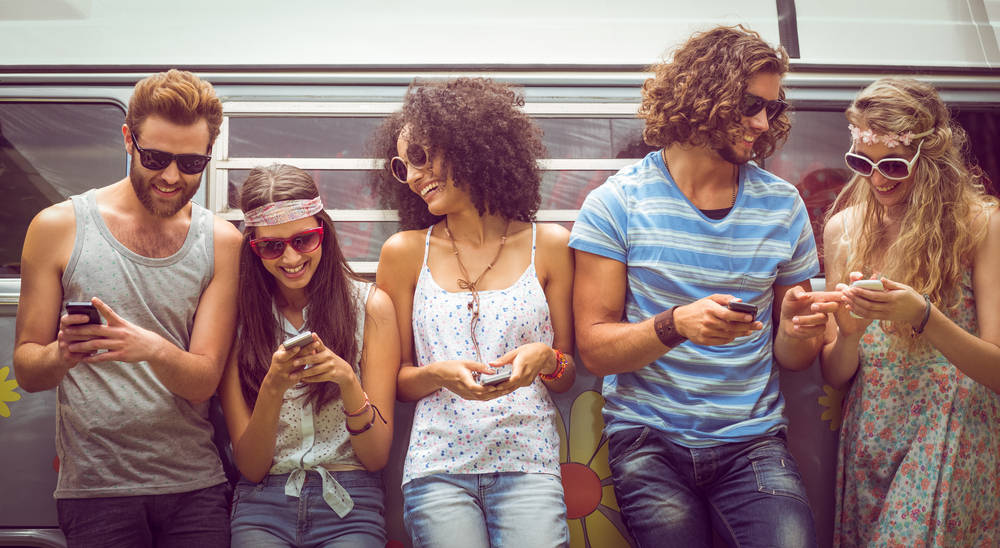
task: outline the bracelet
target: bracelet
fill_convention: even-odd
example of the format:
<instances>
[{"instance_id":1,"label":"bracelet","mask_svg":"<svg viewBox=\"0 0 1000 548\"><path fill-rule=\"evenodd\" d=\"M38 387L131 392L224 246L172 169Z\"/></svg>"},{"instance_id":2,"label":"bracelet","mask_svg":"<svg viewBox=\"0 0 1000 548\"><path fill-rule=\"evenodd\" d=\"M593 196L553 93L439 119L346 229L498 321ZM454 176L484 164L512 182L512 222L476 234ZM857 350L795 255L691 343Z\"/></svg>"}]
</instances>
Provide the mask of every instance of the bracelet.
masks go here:
<instances>
[{"instance_id":1,"label":"bracelet","mask_svg":"<svg viewBox=\"0 0 1000 548\"><path fill-rule=\"evenodd\" d=\"M928 293L923 295L926 303L925 312L923 318L918 327L913 328L914 335L920 335L924 330L928 321L931 312L932 306Z\"/></svg>"},{"instance_id":2,"label":"bracelet","mask_svg":"<svg viewBox=\"0 0 1000 548\"><path fill-rule=\"evenodd\" d=\"M654 318L654 329L661 343L670 348L676 347L687 339L677 331L674 322L674 312L678 305L659 313Z\"/></svg>"},{"instance_id":3,"label":"bracelet","mask_svg":"<svg viewBox=\"0 0 1000 548\"><path fill-rule=\"evenodd\" d=\"M359 429L352 429L345 419L345 428L349 434L353 436L364 433L372 427L375 423L376 413L378 413L378 417L382 420L383 424L387 424L387 422L384 418L381 413L375 405L368 403L367 405L371 407L371 420Z\"/></svg>"},{"instance_id":4,"label":"bracelet","mask_svg":"<svg viewBox=\"0 0 1000 548\"><path fill-rule=\"evenodd\" d=\"M364 412L365 408L371 405L367 394L363 391L364 398L364 402L356 411L352 412L348 412L346 408L344 410L346 416L350 417L354 417L359 416Z\"/></svg>"},{"instance_id":5,"label":"bracelet","mask_svg":"<svg viewBox=\"0 0 1000 548\"><path fill-rule=\"evenodd\" d=\"M540 378L544 381L552 381L561 378L567 369L569 358L564 353L557 349L553 348L556 355L556 368L552 373L548 374L540 373Z\"/></svg>"}]
</instances>

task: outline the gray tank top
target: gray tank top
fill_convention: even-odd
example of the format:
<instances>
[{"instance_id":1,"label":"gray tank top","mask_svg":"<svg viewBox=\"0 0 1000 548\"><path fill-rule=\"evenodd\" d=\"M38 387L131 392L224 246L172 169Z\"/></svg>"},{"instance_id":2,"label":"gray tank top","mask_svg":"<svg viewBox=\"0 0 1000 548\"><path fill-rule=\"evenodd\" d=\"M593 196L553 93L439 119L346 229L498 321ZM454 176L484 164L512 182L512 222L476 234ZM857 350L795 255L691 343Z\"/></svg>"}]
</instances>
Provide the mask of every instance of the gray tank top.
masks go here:
<instances>
[{"instance_id":1,"label":"gray tank top","mask_svg":"<svg viewBox=\"0 0 1000 548\"><path fill-rule=\"evenodd\" d=\"M91 364L81 363L70 369L57 388L56 448L60 463L55 498L82 498L186 492L222 483L226 480L213 442L208 401L195 404L172 393L158 380L147 362L129 363L110 361ZM95 189L71 198L76 217L76 240L62 282L65 301L85 301L97 295L125 320L157 333L183 350L188 348L198 301L213 276L213 219L210 212L193 203L191 225L181 249L167 258L150 258L136 254L115 239L98 211Z\"/></svg>"}]
</instances>

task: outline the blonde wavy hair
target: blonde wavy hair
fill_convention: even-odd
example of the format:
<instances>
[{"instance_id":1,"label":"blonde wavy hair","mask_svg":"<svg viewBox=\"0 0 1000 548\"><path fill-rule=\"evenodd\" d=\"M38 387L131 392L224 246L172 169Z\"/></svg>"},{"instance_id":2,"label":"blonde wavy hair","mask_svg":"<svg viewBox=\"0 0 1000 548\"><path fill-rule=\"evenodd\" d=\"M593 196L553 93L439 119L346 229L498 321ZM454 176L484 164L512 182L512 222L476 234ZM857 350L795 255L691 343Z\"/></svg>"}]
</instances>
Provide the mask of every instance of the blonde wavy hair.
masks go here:
<instances>
[{"instance_id":1,"label":"blonde wavy hair","mask_svg":"<svg viewBox=\"0 0 1000 548\"><path fill-rule=\"evenodd\" d=\"M986 237L988 213L997 207L997 200L986 193L982 180L982 171L970 161L966 131L952 117L933 85L911 79L884 78L873 83L860 92L846 111L847 120L855 126L868 128L877 134L888 135L915 134L933 129L930 134L897 149L902 157L911 158L922 140L921 154L912 171L913 182L897 236L887 250L879 245L886 236L885 209L874 197L868 179L855 174L838 195L827 218L842 210L852 208L854 219L845 219L845 225L850 227L851 252L840 282L846 282L850 271L859 271L871 276L872 265L878 264L882 275L910 286L920 293L929 295L932 301L943 309L954 309L958 304L958 288L979 244ZM884 326L887 332L899 332L891 326Z\"/></svg>"},{"instance_id":2,"label":"blonde wavy hair","mask_svg":"<svg viewBox=\"0 0 1000 548\"><path fill-rule=\"evenodd\" d=\"M786 74L790 61L783 47L772 48L755 32L739 25L732 27L719 27L696 34L674 51L672 60L648 68L655 75L645 81L642 88L642 102L637 115L646 121L643 136L647 144L661 148L677 143L721 149L740 137L742 115L739 106L751 78L758 73ZM787 137L791 125L785 113L769 122L769 130L758 138L754 145L752 159L759 160L770 156ZM780 98L784 99L785 94L782 88Z\"/></svg>"}]
</instances>

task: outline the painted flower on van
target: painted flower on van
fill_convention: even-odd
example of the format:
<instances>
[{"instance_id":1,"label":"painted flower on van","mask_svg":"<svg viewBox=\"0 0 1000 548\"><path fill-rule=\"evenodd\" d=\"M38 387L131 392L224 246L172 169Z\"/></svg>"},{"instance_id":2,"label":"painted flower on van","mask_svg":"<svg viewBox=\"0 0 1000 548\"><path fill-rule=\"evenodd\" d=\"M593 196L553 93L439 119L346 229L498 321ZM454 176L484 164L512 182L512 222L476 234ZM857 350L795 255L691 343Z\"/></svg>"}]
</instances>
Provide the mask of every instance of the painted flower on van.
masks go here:
<instances>
[{"instance_id":1,"label":"painted flower on van","mask_svg":"<svg viewBox=\"0 0 1000 548\"><path fill-rule=\"evenodd\" d=\"M10 417L10 409L6 403L21 400L21 394L15 391L18 385L15 379L8 380L7 377L10 371L10 366L0 367L0 416L5 418Z\"/></svg>"},{"instance_id":2,"label":"painted flower on van","mask_svg":"<svg viewBox=\"0 0 1000 548\"><path fill-rule=\"evenodd\" d=\"M613 489L608 461L608 443L602 435L604 424L601 412L604 402L603 396L591 390L580 393L572 404L568 440L563 428L564 421L559 421L561 474L564 488L571 548L626 548L630 546Z\"/></svg>"},{"instance_id":3,"label":"painted flower on van","mask_svg":"<svg viewBox=\"0 0 1000 548\"><path fill-rule=\"evenodd\" d=\"M830 423L829 427L831 431L838 430L842 423L842 407L845 391L839 390L832 387L824 383L822 387L826 395L818 397L818 403L822 406L826 408L821 415L821 420L828 420Z\"/></svg>"}]
</instances>

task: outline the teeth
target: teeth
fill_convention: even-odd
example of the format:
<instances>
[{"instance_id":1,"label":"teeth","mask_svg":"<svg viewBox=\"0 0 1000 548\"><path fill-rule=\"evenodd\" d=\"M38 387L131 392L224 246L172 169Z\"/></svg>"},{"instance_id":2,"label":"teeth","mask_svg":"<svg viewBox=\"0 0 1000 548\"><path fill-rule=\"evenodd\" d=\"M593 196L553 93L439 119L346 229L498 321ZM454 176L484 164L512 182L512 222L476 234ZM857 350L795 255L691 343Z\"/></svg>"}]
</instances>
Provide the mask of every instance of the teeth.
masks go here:
<instances>
[{"instance_id":1,"label":"teeth","mask_svg":"<svg viewBox=\"0 0 1000 548\"><path fill-rule=\"evenodd\" d=\"M177 189L168 188L158 185L154 184L155 188L162 192L167 193L171 193L175 191Z\"/></svg>"},{"instance_id":2,"label":"teeth","mask_svg":"<svg viewBox=\"0 0 1000 548\"><path fill-rule=\"evenodd\" d=\"M293 274L299 272L303 270L305 266L305 262L297 267L290 268L288 267L282 267L282 269L288 273Z\"/></svg>"},{"instance_id":3,"label":"teeth","mask_svg":"<svg viewBox=\"0 0 1000 548\"><path fill-rule=\"evenodd\" d=\"M422 197L427 195L430 192L438 188L438 185L435 183L433 183L428 185L421 190L420 194Z\"/></svg>"},{"instance_id":4,"label":"teeth","mask_svg":"<svg viewBox=\"0 0 1000 548\"><path fill-rule=\"evenodd\" d=\"M881 192L887 192L895 188L899 183L893 183L891 184L883 187L875 185L873 185L876 189L877 190Z\"/></svg>"}]
</instances>

